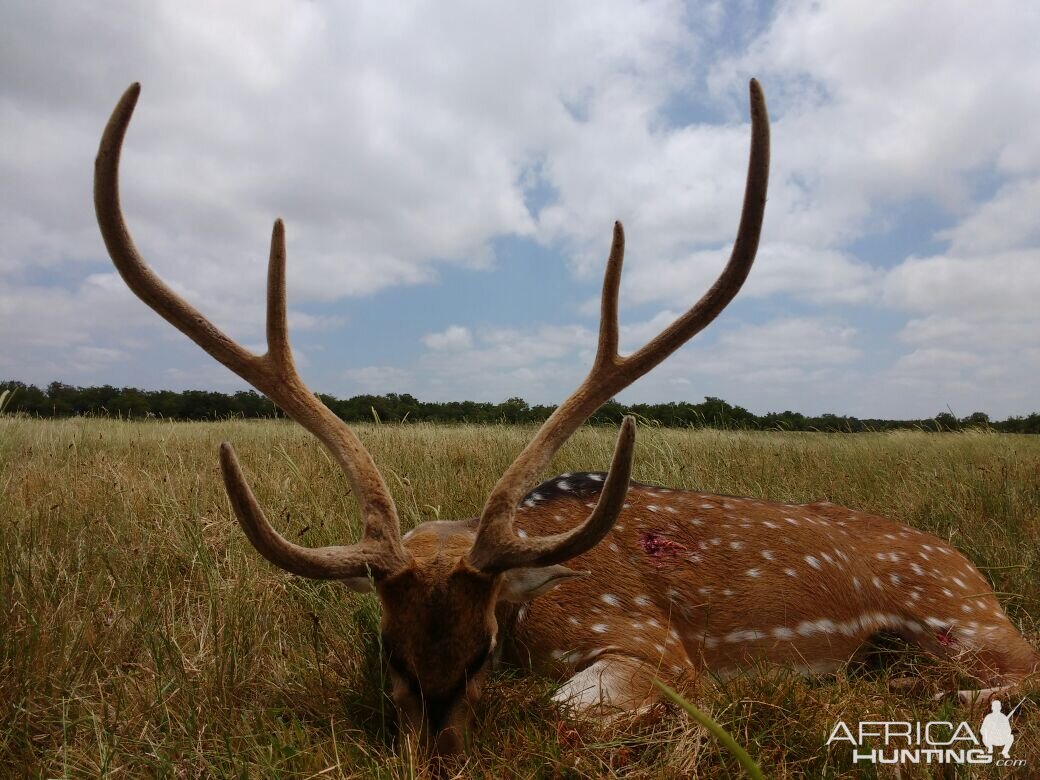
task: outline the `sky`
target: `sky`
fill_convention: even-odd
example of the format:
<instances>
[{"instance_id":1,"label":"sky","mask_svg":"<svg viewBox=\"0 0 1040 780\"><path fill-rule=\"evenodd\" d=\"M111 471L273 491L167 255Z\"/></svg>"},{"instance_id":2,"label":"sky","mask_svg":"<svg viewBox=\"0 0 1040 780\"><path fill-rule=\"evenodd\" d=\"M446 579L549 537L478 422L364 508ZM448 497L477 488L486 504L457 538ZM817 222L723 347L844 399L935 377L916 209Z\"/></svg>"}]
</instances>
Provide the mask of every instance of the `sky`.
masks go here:
<instances>
[{"instance_id":1,"label":"sky","mask_svg":"<svg viewBox=\"0 0 1040 780\"><path fill-rule=\"evenodd\" d=\"M1006 2L734 2L318 3L286 0L109 2L6 0L0 20L0 379L165 389L238 390L246 385L144 306L126 289L106 254L92 211L92 165L103 125L125 87L140 80L143 90L123 149L123 209L138 246L155 271L237 341L262 353L267 247L274 218L287 221L291 339L302 376L313 390L340 396L398 391L426 400L561 402L583 379L595 350L599 287L615 218L626 225L627 253L621 292L622 352L636 349L701 297L727 259L739 216L749 143L747 80L762 82L772 119L771 182L760 251L745 288L714 324L618 397L623 402L697 401L712 395L759 413L788 410L898 419L985 411L995 418L1040 411L1040 4Z\"/></svg>"}]
</instances>

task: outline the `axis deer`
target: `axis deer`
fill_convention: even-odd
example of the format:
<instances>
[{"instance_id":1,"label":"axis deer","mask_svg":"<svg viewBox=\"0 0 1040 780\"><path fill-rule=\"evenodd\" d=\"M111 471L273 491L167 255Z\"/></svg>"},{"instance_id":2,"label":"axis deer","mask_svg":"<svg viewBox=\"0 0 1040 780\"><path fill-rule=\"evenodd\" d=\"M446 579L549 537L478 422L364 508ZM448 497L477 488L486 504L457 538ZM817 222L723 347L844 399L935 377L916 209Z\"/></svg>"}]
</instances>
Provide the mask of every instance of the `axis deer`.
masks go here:
<instances>
[{"instance_id":1,"label":"axis deer","mask_svg":"<svg viewBox=\"0 0 1040 780\"><path fill-rule=\"evenodd\" d=\"M400 721L439 754L460 752L463 730L492 658L503 656L561 680L556 699L582 709L638 710L653 699L652 679L704 668L724 674L760 659L814 673L836 669L877 632L894 632L932 654L965 660L983 685L1014 685L1038 669L1040 658L1007 619L989 583L963 555L939 538L894 521L826 503L794 505L674 490L630 482L635 429L632 417L623 420L608 473L562 474L527 492L568 437L603 403L649 371L712 321L737 293L750 270L758 245L768 179L769 125L762 90L750 81L751 145L747 183L739 229L729 262L708 293L662 333L627 358L618 355L618 294L624 247L623 227L616 222L603 285L598 349L588 377L554 412L496 484L478 519L424 522L402 537L394 500L359 438L304 385L294 365L287 332L285 292L285 236L281 220L274 223L268 272L267 353L256 356L235 343L161 281L140 258L125 225L119 201L118 170L122 143L140 91L136 83L124 93L104 130L96 163L95 206L101 233L119 273L137 296L216 359L269 397L324 445L346 473L364 520L363 537L354 544L316 549L295 545L272 528L246 482L231 444L220 445L220 464L231 505L243 531L262 556L296 576L341 581L357 591L376 591L382 606L382 641Z\"/></svg>"}]
</instances>

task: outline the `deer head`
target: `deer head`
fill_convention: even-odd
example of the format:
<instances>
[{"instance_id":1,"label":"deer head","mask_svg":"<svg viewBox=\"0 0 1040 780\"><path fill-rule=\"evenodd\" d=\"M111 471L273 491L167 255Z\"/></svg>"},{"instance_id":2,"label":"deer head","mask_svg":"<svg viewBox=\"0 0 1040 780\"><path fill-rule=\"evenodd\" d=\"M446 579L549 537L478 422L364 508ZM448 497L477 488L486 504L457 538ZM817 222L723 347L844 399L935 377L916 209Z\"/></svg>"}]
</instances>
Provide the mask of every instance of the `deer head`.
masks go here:
<instances>
[{"instance_id":1,"label":"deer head","mask_svg":"<svg viewBox=\"0 0 1040 780\"><path fill-rule=\"evenodd\" d=\"M736 295L747 276L757 250L768 181L769 131L765 101L757 81L750 81L752 136L747 184L738 233L728 264L709 291L690 309L650 342L626 358L618 354L618 295L624 248L622 224L616 222L602 292L598 349L591 371L578 388L557 408L493 488L478 520L425 522L403 538L394 502L372 459L356 435L305 386L295 367L287 335L284 226L279 219L274 225L268 270L267 353L256 356L232 340L158 278L140 258L121 213L117 173L123 140L141 89L137 83L127 88L104 130L96 162L94 196L97 219L108 251L123 280L140 299L225 366L266 395L321 442L342 468L359 503L364 525L362 538L353 545L305 548L286 540L270 524L246 482L231 444L220 444L220 462L227 493L240 525L255 548L272 563L298 576L342 581L356 590L376 590L382 606L382 639L392 681L392 694L403 724L441 754L459 752L464 725L479 691L497 638L496 607L502 602L527 602L580 573L562 564L594 547L613 526L628 491L636 428L631 416L622 422L610 469L597 503L585 520L569 531L539 538L524 538L513 529L516 506L561 446L598 407L654 367L712 321Z\"/></svg>"}]
</instances>

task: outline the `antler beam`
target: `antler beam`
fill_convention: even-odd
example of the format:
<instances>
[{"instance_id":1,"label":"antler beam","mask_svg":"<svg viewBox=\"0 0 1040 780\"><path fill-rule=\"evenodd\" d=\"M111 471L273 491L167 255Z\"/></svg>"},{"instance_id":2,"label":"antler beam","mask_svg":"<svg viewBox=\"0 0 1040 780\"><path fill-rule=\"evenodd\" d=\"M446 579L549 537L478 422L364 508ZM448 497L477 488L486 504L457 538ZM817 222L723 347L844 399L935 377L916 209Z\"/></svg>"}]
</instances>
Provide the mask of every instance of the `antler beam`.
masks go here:
<instances>
[{"instance_id":1,"label":"antler beam","mask_svg":"<svg viewBox=\"0 0 1040 780\"><path fill-rule=\"evenodd\" d=\"M126 90L113 112L103 134L95 166L94 196L97 219L108 251L123 280L140 299L217 360L276 402L288 415L319 439L342 468L360 504L365 529L360 543L346 547L304 548L285 540L267 521L243 476L230 443L222 444L220 457L225 484L238 520L258 551L278 566L303 576L325 579L371 576L386 577L404 567L409 559L402 545L396 507L369 453L354 433L306 387L295 368L288 337L285 282L285 234L281 219L274 223L268 274L267 330L268 352L254 356L219 330L208 319L169 288L142 260L127 229L120 205L118 175L122 145L141 87L135 83Z\"/></svg>"},{"instance_id":2,"label":"antler beam","mask_svg":"<svg viewBox=\"0 0 1040 780\"><path fill-rule=\"evenodd\" d=\"M523 495L566 440L603 403L644 375L715 319L738 292L750 271L757 251L765 207L769 164L769 120L763 93L756 79L750 81L751 145L744 201L738 232L729 261L718 279L696 304L649 343L626 358L618 355L618 298L624 251L624 232L620 222L615 223L612 246L604 278L598 350L587 379L554 412L497 483L483 509L476 541L468 559L472 566L487 571L498 571L520 566L547 565L564 560L561 551L566 550L569 558L591 548L609 531L623 505L625 490L605 490L590 518L570 532L541 539L519 538L512 527L517 506ZM633 423L629 417L623 424L607 484L614 483L615 469L621 467L627 474L631 467L632 443L624 444L633 436Z\"/></svg>"}]
</instances>

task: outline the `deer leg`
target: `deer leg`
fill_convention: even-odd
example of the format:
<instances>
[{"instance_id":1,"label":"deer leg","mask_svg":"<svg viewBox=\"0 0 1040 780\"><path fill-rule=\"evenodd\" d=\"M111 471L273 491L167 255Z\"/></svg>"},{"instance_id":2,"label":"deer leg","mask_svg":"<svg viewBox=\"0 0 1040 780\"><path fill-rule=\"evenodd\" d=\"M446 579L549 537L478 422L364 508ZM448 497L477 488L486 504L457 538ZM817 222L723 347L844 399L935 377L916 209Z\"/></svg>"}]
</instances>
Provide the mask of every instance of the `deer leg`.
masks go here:
<instances>
[{"instance_id":1,"label":"deer leg","mask_svg":"<svg viewBox=\"0 0 1040 780\"><path fill-rule=\"evenodd\" d=\"M933 701L940 701L946 698L955 696L960 703L969 707L980 705L984 707L993 699L1001 696L1016 686L1000 686L977 689L965 689L948 692L944 691L933 695Z\"/></svg>"},{"instance_id":2,"label":"deer leg","mask_svg":"<svg viewBox=\"0 0 1040 780\"><path fill-rule=\"evenodd\" d=\"M972 622L967 625L938 626L933 624L929 633L920 632L913 638L923 650L938 657L952 661L980 683L980 688L956 690L956 696L964 704L986 703L995 696L1014 688L1040 673L1040 656L1020 634L1006 617L1000 616L987 623ZM940 693L934 698L939 699L955 692Z\"/></svg>"},{"instance_id":3,"label":"deer leg","mask_svg":"<svg viewBox=\"0 0 1040 780\"><path fill-rule=\"evenodd\" d=\"M555 702L566 705L582 712L635 712L653 703L656 692L653 682L656 671L655 667L641 660L621 655L606 654L598 657L596 661L570 677L552 697Z\"/></svg>"}]
</instances>

